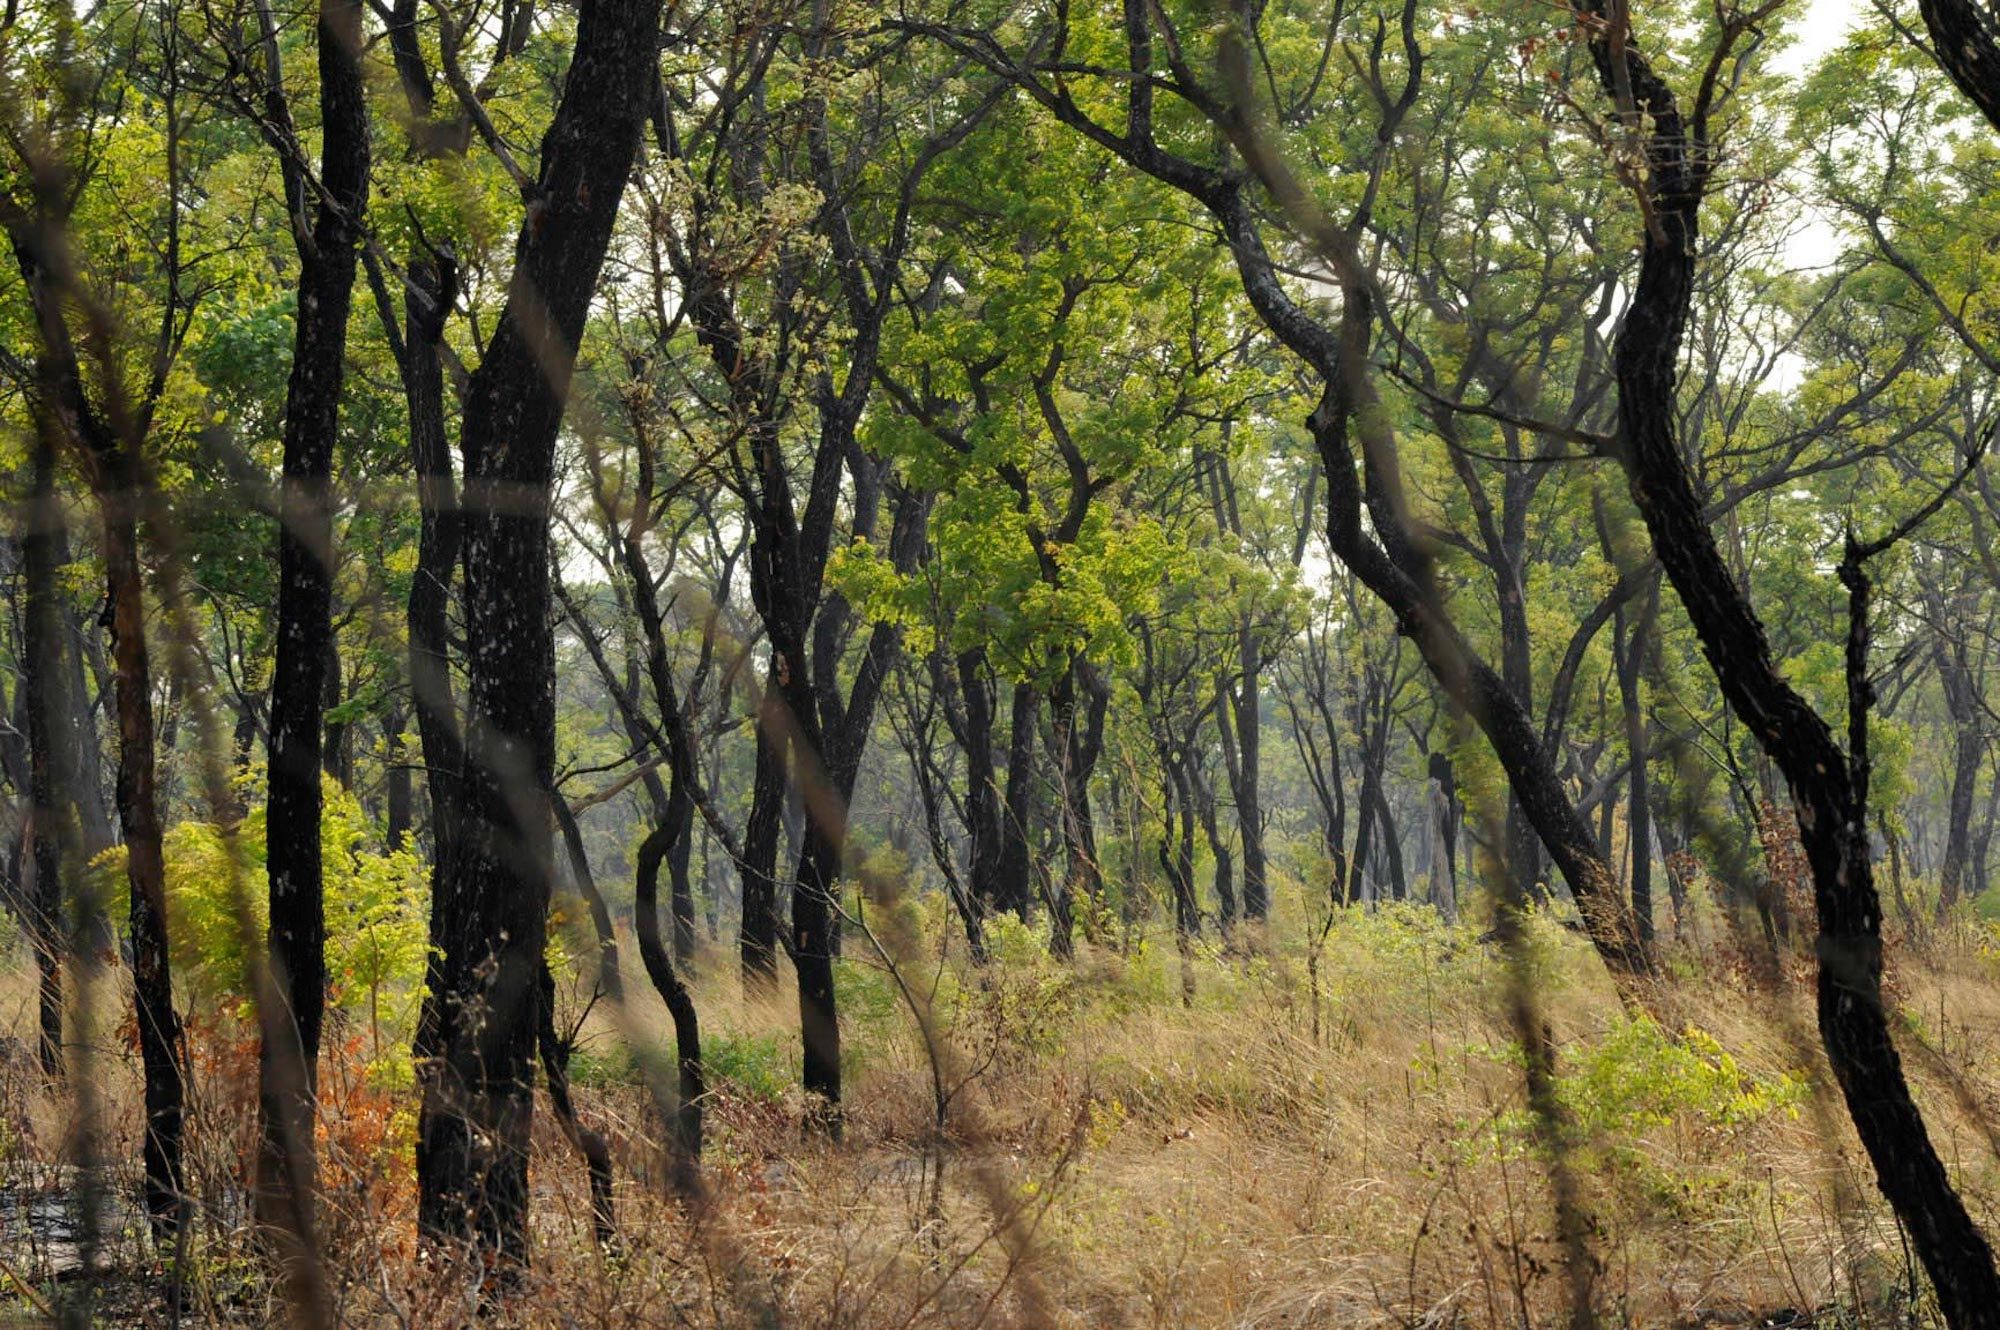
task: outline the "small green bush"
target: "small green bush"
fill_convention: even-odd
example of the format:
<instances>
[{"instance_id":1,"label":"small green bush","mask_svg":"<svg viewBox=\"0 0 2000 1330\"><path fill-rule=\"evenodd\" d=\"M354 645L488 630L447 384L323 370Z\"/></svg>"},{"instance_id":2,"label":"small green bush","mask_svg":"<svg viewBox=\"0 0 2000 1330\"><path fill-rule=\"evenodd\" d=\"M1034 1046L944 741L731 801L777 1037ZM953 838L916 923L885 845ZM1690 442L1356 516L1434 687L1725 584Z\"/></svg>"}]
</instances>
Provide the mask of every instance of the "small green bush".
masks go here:
<instances>
[{"instance_id":1,"label":"small green bush","mask_svg":"<svg viewBox=\"0 0 2000 1330\"><path fill-rule=\"evenodd\" d=\"M324 872L329 1000L337 1007L358 1013L377 1029L405 1033L412 1025L421 996L427 954L428 875L422 858L410 849L390 851L376 844L375 830L354 795L329 778L325 783L321 829ZM177 980L207 1001L248 1004L247 943L261 947L268 924L265 809L251 810L231 835L215 823L179 822L163 835L170 947ZM122 921L127 909L126 850L120 845L100 856L92 866L108 908Z\"/></svg>"},{"instance_id":2,"label":"small green bush","mask_svg":"<svg viewBox=\"0 0 2000 1330\"><path fill-rule=\"evenodd\" d=\"M729 1088L746 1097L774 1102L782 1099L798 1079L789 1043L775 1035L742 1035L718 1034L704 1040L704 1065L710 1089Z\"/></svg>"}]
</instances>

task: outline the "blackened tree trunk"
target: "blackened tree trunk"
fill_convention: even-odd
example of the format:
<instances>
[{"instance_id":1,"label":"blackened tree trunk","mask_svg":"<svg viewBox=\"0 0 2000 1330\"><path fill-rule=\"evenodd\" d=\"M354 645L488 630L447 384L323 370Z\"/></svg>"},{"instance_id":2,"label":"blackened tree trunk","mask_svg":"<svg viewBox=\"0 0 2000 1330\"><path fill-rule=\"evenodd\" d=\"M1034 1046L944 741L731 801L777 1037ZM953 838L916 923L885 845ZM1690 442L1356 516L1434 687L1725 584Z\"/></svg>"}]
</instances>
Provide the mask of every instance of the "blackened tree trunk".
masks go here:
<instances>
[{"instance_id":1,"label":"blackened tree trunk","mask_svg":"<svg viewBox=\"0 0 2000 1330\"><path fill-rule=\"evenodd\" d=\"M408 714L397 708L384 721L385 752L387 764L385 774L385 841L391 851L404 849L409 845L414 815L414 792L409 755L404 744Z\"/></svg>"},{"instance_id":2,"label":"blackened tree trunk","mask_svg":"<svg viewBox=\"0 0 2000 1330\"><path fill-rule=\"evenodd\" d=\"M272 682L268 756L267 845L269 956L274 985L286 1008L265 1018L259 1058L259 1091L262 1131L258 1167L259 1220L274 1231L309 1233L312 1206L314 1110L326 984L324 886L320 836L323 703L333 662L331 478L344 377L347 328L369 178L368 126L360 54L363 33L361 0L321 0L316 33L322 132L318 201L309 229L305 213L307 162L280 148L300 264L295 340L285 410L278 557L277 644ZM270 98L282 109L285 98L272 63Z\"/></svg>"},{"instance_id":3,"label":"blackened tree trunk","mask_svg":"<svg viewBox=\"0 0 2000 1330\"><path fill-rule=\"evenodd\" d=\"M1263 920L1269 912L1268 859L1265 847L1261 793L1261 676L1264 663L1254 622L1246 613L1238 624L1238 675L1234 686L1225 685L1223 703L1217 710L1217 719L1223 747L1226 774L1235 803L1242 858L1242 905L1244 918L1254 923Z\"/></svg>"},{"instance_id":4,"label":"blackened tree trunk","mask_svg":"<svg viewBox=\"0 0 2000 1330\"><path fill-rule=\"evenodd\" d=\"M1162 836L1157 857L1168 882L1174 909L1176 937L1184 952L1187 941L1200 932L1200 914L1194 874L1195 848L1195 799L1184 754L1165 746L1159 751L1162 765Z\"/></svg>"},{"instance_id":5,"label":"blackened tree trunk","mask_svg":"<svg viewBox=\"0 0 2000 1330\"><path fill-rule=\"evenodd\" d=\"M784 753L788 737L775 719L774 677L767 677L757 709L752 802L744 833L744 861L741 869L740 952L742 974L746 988L768 989L775 983L777 958L777 859L787 788Z\"/></svg>"},{"instance_id":6,"label":"blackened tree trunk","mask_svg":"<svg viewBox=\"0 0 2000 1330\"><path fill-rule=\"evenodd\" d=\"M1400 836L1388 798L1384 781L1378 776L1372 787L1374 811L1381 833L1384 857L1388 865L1391 900L1402 901L1408 897L1408 889Z\"/></svg>"},{"instance_id":7,"label":"blackened tree trunk","mask_svg":"<svg viewBox=\"0 0 2000 1330\"><path fill-rule=\"evenodd\" d=\"M967 832L966 871L968 899L981 916L1005 908L1002 881L1003 814L994 752L995 704L983 648L974 647L958 654L954 664L958 706L947 705L946 714L966 759L964 810ZM938 684L949 684L941 659L933 669ZM949 699L950 689L940 689Z\"/></svg>"},{"instance_id":8,"label":"blackened tree trunk","mask_svg":"<svg viewBox=\"0 0 2000 1330\"><path fill-rule=\"evenodd\" d=\"M1033 898L1030 849L1034 812L1033 790L1035 742L1041 693L1030 683L1019 682L1013 688L1010 710L1010 732L999 864L998 893L999 907L1027 921Z\"/></svg>"},{"instance_id":9,"label":"blackened tree trunk","mask_svg":"<svg viewBox=\"0 0 2000 1330\"><path fill-rule=\"evenodd\" d=\"M532 185L505 311L468 388L461 441L465 465L463 547L469 688L460 825L433 915L437 978L418 1132L419 1225L435 1239L471 1242L514 1262L527 1258L527 1175L541 959L546 935L551 843L548 799L554 759L553 639L550 626L549 513L555 442L584 325L656 82L660 0L587 0L581 9L573 57Z\"/></svg>"},{"instance_id":10,"label":"blackened tree trunk","mask_svg":"<svg viewBox=\"0 0 2000 1330\"><path fill-rule=\"evenodd\" d=\"M698 1194L705 1085L697 1010L661 938L657 879L663 859L670 854L681 826L692 826L691 819L678 816L683 808L692 811L692 797L676 778L667 821L652 831L642 843L637 858L635 886L635 928L644 969L665 1003L675 1029L678 1076L678 1100L674 1115L673 1185L680 1196L691 1198Z\"/></svg>"},{"instance_id":11,"label":"blackened tree trunk","mask_svg":"<svg viewBox=\"0 0 2000 1330\"><path fill-rule=\"evenodd\" d=\"M1216 897L1218 924L1227 935L1239 920L1239 906L1235 883L1233 855L1221 827L1213 785L1197 759L1191 765L1192 780L1200 822L1214 862L1213 889Z\"/></svg>"},{"instance_id":12,"label":"blackened tree trunk","mask_svg":"<svg viewBox=\"0 0 2000 1330\"><path fill-rule=\"evenodd\" d=\"M1064 959L1073 953L1075 903L1080 896L1094 901L1099 894L1101 878L1089 792L1090 781L1100 752L1109 693L1088 662L1073 659L1057 680L1051 692L1054 759L1059 778L1059 812L1065 859L1064 876L1050 893L1051 951ZM1080 707L1078 683L1083 682L1086 699Z\"/></svg>"},{"instance_id":13,"label":"blackened tree trunk","mask_svg":"<svg viewBox=\"0 0 2000 1330\"><path fill-rule=\"evenodd\" d=\"M121 441L97 448L99 463L93 480L103 517L102 551L106 569L119 737L116 800L120 830L127 850L128 922L142 1069L145 1124L143 1156L147 1210L158 1234L172 1234L185 1216L182 1148L184 1095L180 1021L173 1006L162 833L157 804L150 659L144 631L145 608L137 513L148 477L133 445Z\"/></svg>"},{"instance_id":14,"label":"blackened tree trunk","mask_svg":"<svg viewBox=\"0 0 2000 1330\"><path fill-rule=\"evenodd\" d=\"M1819 919L1817 1002L1821 1039L1880 1187L1908 1232L1953 1330L2000 1326L2000 1284L1991 1249L1957 1194L1908 1088L1891 1033L1882 991L1881 905L1872 874L1867 799L1866 576L1852 542L1841 572L1850 589L1850 745L1844 752L1830 726L1778 671L1761 622L1718 549L1680 447L1675 421L1679 351L1692 306L1699 249L1700 202L1715 158L1707 130L1712 80L1685 118L1674 92L1652 69L1623 20L1596 10L1591 45L1602 87L1634 133L1645 132L1647 224L1639 273L1613 355L1619 399L1617 453L1660 562L1682 601L1727 701L1786 778L1812 877ZM1733 24L1718 39L1726 43L1744 34Z\"/></svg>"},{"instance_id":15,"label":"blackened tree trunk","mask_svg":"<svg viewBox=\"0 0 2000 1330\"><path fill-rule=\"evenodd\" d=\"M1930 54L1961 91L1975 104L1995 128L2000 130L2000 25L1996 25L1990 10L1973 0L1920 0L1919 9L1932 39Z\"/></svg>"},{"instance_id":16,"label":"blackened tree trunk","mask_svg":"<svg viewBox=\"0 0 2000 1330\"><path fill-rule=\"evenodd\" d=\"M678 824L674 828L672 846L668 856L671 904L673 955L684 966L692 963L698 943L696 906L690 869L695 825L695 802L690 797L677 810Z\"/></svg>"},{"instance_id":17,"label":"blackened tree trunk","mask_svg":"<svg viewBox=\"0 0 2000 1330\"><path fill-rule=\"evenodd\" d=\"M1434 790L1435 817L1443 856L1445 898L1449 900L1452 914L1456 916L1458 908L1458 839L1462 818L1462 803L1458 793L1453 762L1445 752L1431 752L1428 758L1428 775Z\"/></svg>"},{"instance_id":18,"label":"blackened tree trunk","mask_svg":"<svg viewBox=\"0 0 2000 1330\"><path fill-rule=\"evenodd\" d=\"M322 678L320 713L324 719L320 749L320 764L322 772L344 788L352 784L351 724L348 720L331 718L345 699L343 673L337 651L337 640L330 631L328 639L329 652Z\"/></svg>"}]
</instances>

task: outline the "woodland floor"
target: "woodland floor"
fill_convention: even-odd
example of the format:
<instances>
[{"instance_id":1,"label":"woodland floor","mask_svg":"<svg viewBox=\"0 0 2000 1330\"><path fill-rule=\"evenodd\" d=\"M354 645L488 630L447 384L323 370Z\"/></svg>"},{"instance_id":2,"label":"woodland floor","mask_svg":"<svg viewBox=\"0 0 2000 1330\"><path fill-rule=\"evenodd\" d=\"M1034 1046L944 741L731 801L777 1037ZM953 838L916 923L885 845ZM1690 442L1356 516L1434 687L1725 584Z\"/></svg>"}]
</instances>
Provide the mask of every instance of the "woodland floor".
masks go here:
<instances>
[{"instance_id":1,"label":"woodland floor","mask_svg":"<svg viewBox=\"0 0 2000 1330\"><path fill-rule=\"evenodd\" d=\"M1549 1199L1550 1151L1538 1144L1505 1011L1520 970L1463 927L1412 909L1339 916L1312 966L1305 946L1200 946L1185 972L1171 944L1084 946L1073 969L1048 962L1027 930L1001 928L986 972L912 948L900 970L939 1032L940 1076L880 955L854 937L842 964L849 1111L839 1147L802 1135L789 996L746 1002L727 952L705 956L697 985L715 1085L705 1170L713 1202L698 1218L665 1197L657 1131L627 1042L612 1028L666 1030L661 1014L637 1002L617 1023L601 1006L590 1013L574 1066L581 1112L613 1138L621 1241L608 1253L591 1242L585 1172L545 1112L538 1119L535 1268L485 1323L539 1326L1561 1326L1569 1293ZM1659 1024L1628 1019L1580 939L1544 921L1525 970L1558 1049L1567 1122L1558 1157L1579 1178L1591 1225L1590 1298L1604 1326L1931 1324L1906 1258L1816 1051L1807 963L1798 958L1775 987L1754 982L1721 929L1664 950L1672 976L1657 997ZM458 1269L416 1246L407 1150L414 1108L389 1034L350 1016L327 1059L323 1257L344 1326L465 1324L479 1301ZM2000 1015L2000 948L1970 923L1894 950L1899 1037L1934 1137L1987 1233L2000 1232L2000 1137ZM241 1181L253 1124L254 1051L233 1018L193 1021L192 1185L204 1207L186 1243L183 1324L271 1323L277 1311L242 1232ZM84 1281L51 1279L52 1220L33 1221L34 1198L71 1186L77 1104L40 1086L11 1042L4 1092L0 1323L30 1323ZM133 1238L130 1207L113 1203L115 1273L101 1281L99 1323L166 1325L164 1261ZM107 1031L98 1060L103 1118L122 1152L136 1140L135 1086L120 1031ZM22 963L10 967L1 1011L18 1041L29 1018ZM944 1139L933 1129L937 1085L948 1099ZM1311 933L1281 920L1271 936Z\"/></svg>"}]
</instances>

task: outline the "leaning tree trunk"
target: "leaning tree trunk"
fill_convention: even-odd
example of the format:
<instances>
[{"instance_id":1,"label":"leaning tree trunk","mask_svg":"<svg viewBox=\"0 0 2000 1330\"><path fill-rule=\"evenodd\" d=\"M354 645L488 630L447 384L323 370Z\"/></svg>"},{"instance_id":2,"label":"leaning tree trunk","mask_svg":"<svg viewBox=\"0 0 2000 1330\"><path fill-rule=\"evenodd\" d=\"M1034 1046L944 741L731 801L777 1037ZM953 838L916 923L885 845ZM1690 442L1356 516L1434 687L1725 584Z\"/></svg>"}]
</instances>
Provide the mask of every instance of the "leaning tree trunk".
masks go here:
<instances>
[{"instance_id":1,"label":"leaning tree trunk","mask_svg":"<svg viewBox=\"0 0 2000 1330\"><path fill-rule=\"evenodd\" d=\"M659 0L588 0L581 9L574 52L518 240L507 305L467 393L462 434L465 469L463 545L468 666L468 715L459 827L434 915L437 984L418 1128L419 1222L424 1232L445 1241L468 1241L513 1262L526 1260L530 1125L540 995L537 981L546 934L551 842L548 800L554 760L553 638L550 625L549 518L556 441L579 343L656 81Z\"/></svg>"},{"instance_id":2,"label":"leaning tree trunk","mask_svg":"<svg viewBox=\"0 0 2000 1330\"><path fill-rule=\"evenodd\" d=\"M360 0L321 0L317 31L322 137L318 208L309 234L297 215L300 276L294 347L285 410L278 556L277 645L271 689L267 807L268 943L273 979L285 1009L266 1018L259 1056L260 1143L257 1196L259 1221L275 1232L310 1232L314 1166L314 1102L326 987L324 888L320 835L323 701L333 662L331 476L343 387L347 328L369 180L368 122L360 58L362 15ZM300 181L306 165L287 160L288 182Z\"/></svg>"},{"instance_id":3,"label":"leaning tree trunk","mask_svg":"<svg viewBox=\"0 0 2000 1330\"><path fill-rule=\"evenodd\" d=\"M1674 93L1640 54L1628 31L1615 34L1600 12L1591 47L1607 97L1632 99L1627 119L1649 118L1646 183L1650 215L1638 277L1613 356L1619 399L1617 454L1662 566L1679 595L1727 701L1786 777L1812 877L1819 920L1817 1001L1822 1043L1880 1187L1907 1230L1953 1330L2000 1326L2000 1281L1990 1248L1957 1194L1911 1096L1892 1037L1882 990L1881 906L1872 874L1867 817L1866 577L1851 549L1841 571L1850 588L1850 751L1843 751L1826 721L1784 678L1772 656L1762 623L1719 552L1682 454L1675 424L1679 350L1692 306L1698 253L1700 203L1712 161L1703 103L1685 120Z\"/></svg>"}]
</instances>

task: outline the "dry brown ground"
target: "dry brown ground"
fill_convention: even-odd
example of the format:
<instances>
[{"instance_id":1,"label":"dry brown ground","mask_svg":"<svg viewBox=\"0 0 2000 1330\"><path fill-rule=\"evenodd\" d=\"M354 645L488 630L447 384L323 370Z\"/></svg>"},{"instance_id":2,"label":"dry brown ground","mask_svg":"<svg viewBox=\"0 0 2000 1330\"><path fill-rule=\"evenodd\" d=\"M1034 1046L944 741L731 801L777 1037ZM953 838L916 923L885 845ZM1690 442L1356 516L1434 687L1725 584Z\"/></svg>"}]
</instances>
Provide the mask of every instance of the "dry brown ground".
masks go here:
<instances>
[{"instance_id":1,"label":"dry brown ground","mask_svg":"<svg viewBox=\"0 0 2000 1330\"><path fill-rule=\"evenodd\" d=\"M619 1250L594 1247L581 1165L545 1116L539 1129L535 1269L489 1322L535 1326L1561 1326L1565 1296L1543 1153L1532 1145L1502 1001L1512 970L1473 930L1388 910L1342 918L1327 935L1316 981L1303 946L1251 945L1196 956L1190 1007L1172 946L1086 947L1073 970L1042 960L1033 938L1004 931L985 976L910 944L900 969L937 1029L938 1075L899 990L864 940L843 961L850 1060L846 1139L835 1148L801 1134L788 997L745 1001L727 954L709 957L697 990L719 1069L706 1164L713 1204L697 1216L665 1197L657 1131L617 1030L666 1030L652 1007L592 1015L578 1065L583 1115L611 1135L619 1165ZM1753 984L1717 935L1676 950L1657 1006L1670 1036L1631 1025L1580 940L1540 925L1530 975L1558 1047L1572 1114L1563 1160L1580 1177L1592 1227L1592 1300L1603 1325L1755 1324L1811 1312L1819 1325L1926 1325L1903 1246L1817 1060L1803 962L1776 991ZM368 1081L374 1032L351 1024L329 1062L325 1260L342 1325L423 1327L465 1324L479 1303L461 1271L414 1243L407 1159L410 1096ZM1893 979L1905 1052L1935 1138L1989 1234L2000 1227L2000 1053L2000 954L1991 935L1969 925L1900 952ZM188 1324L276 1320L233 1202L248 1138L254 1057L231 1021L207 1018L195 1030L195 1187L208 1205L188 1245ZM11 1044L0 1145L15 1192L75 1153L74 1099L40 1089ZM157 1266L130 1242L104 1322L166 1324ZM136 1132L130 1059L114 1030L100 1040L105 1123L123 1158ZM27 1032L26 988L16 972L0 1009L17 1039ZM27 1319L54 1294L45 1283L0 1306ZM935 1090L949 1096L944 1135L935 1131ZM946 933L935 917L911 937ZM1272 936L1310 934L1294 919Z\"/></svg>"}]
</instances>

